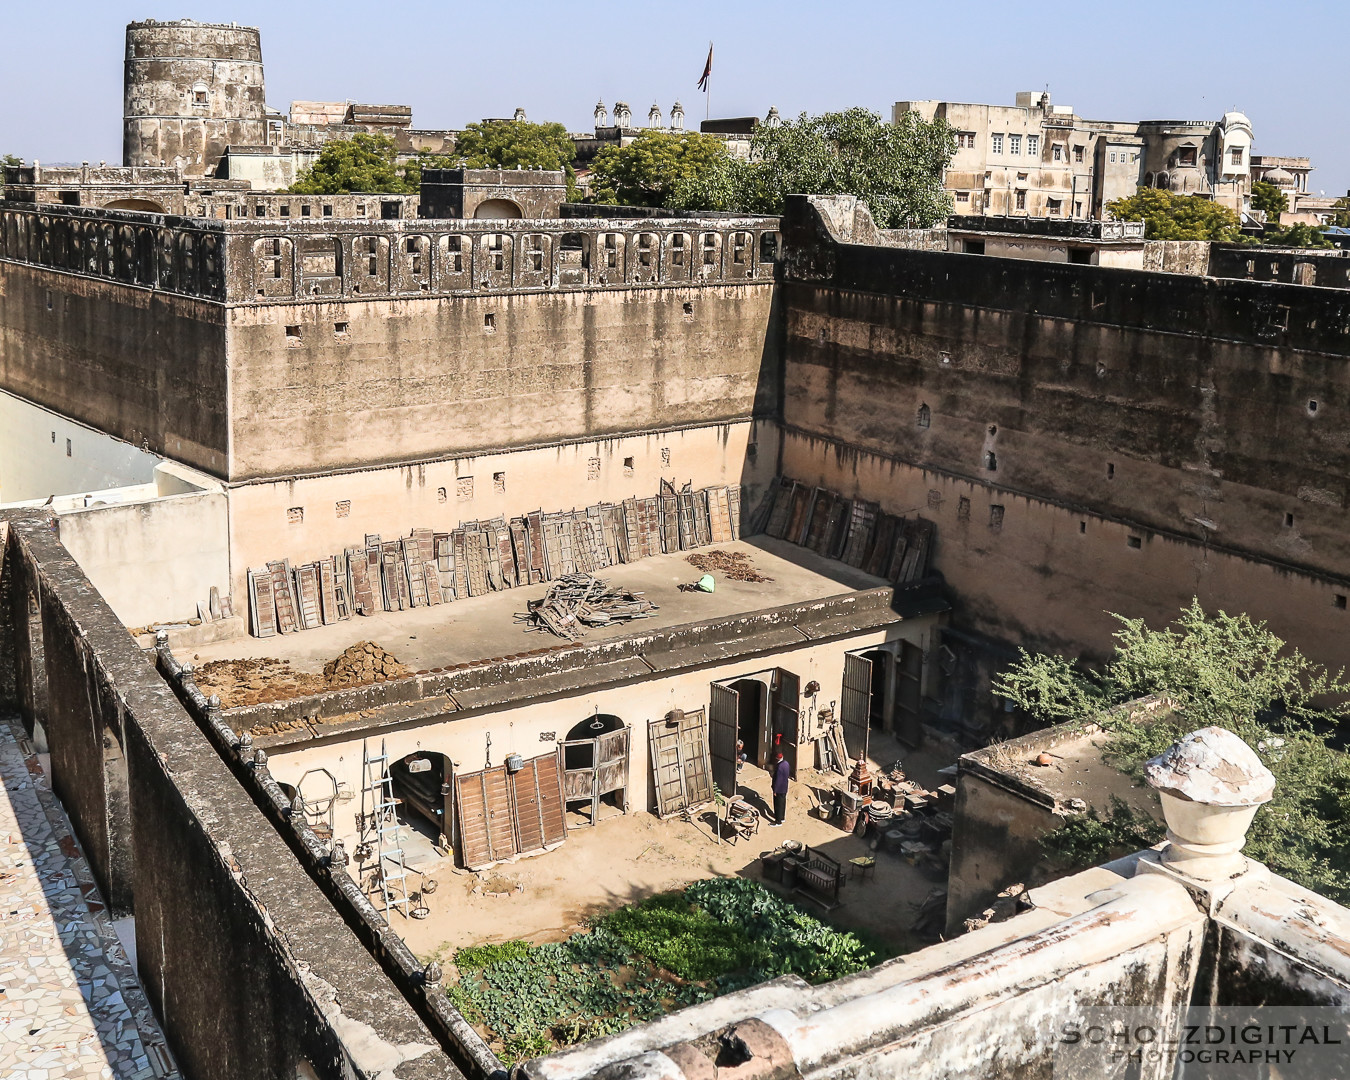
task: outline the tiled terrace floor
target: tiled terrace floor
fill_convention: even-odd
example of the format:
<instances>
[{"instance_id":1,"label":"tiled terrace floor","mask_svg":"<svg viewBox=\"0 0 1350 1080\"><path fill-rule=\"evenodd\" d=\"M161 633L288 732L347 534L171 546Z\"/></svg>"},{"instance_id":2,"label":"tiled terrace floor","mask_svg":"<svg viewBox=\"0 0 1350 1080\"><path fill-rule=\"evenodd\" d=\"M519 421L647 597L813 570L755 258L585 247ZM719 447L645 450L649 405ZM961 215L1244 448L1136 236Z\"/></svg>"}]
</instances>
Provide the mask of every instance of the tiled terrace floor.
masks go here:
<instances>
[{"instance_id":1,"label":"tiled terrace floor","mask_svg":"<svg viewBox=\"0 0 1350 1080\"><path fill-rule=\"evenodd\" d=\"M0 714L0 1076L13 1080L56 1080L67 1077L142 1080L178 1077L160 1031L97 890L65 816L17 719Z\"/></svg>"}]
</instances>

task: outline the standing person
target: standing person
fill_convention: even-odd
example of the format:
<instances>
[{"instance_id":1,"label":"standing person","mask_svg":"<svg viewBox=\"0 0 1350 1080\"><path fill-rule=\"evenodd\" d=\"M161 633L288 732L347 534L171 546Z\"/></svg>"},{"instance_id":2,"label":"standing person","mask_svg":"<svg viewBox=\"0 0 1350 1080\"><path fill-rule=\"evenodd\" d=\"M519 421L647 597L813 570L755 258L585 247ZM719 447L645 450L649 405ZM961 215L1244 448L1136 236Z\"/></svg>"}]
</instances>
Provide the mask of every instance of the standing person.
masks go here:
<instances>
[{"instance_id":1,"label":"standing person","mask_svg":"<svg viewBox=\"0 0 1350 1080\"><path fill-rule=\"evenodd\" d=\"M791 769L781 750L776 750L774 756L772 789L775 820L771 823L775 827L780 826L785 822L787 795L789 789L790 775Z\"/></svg>"}]
</instances>

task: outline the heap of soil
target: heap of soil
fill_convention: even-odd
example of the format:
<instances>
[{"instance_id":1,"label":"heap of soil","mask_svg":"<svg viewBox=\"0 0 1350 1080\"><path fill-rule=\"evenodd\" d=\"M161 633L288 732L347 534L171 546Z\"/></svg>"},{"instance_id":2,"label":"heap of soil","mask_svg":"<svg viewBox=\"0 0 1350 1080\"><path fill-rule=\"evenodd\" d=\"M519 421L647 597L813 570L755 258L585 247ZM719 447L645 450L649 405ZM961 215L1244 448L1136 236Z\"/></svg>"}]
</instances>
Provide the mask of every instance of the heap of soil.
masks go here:
<instances>
[{"instance_id":1,"label":"heap of soil","mask_svg":"<svg viewBox=\"0 0 1350 1080\"><path fill-rule=\"evenodd\" d=\"M329 689L326 679L320 675L292 670L289 662L270 658L213 661L203 665L194 672L194 680L205 695L218 695L225 709L284 700L319 693Z\"/></svg>"},{"instance_id":2,"label":"heap of soil","mask_svg":"<svg viewBox=\"0 0 1350 1080\"><path fill-rule=\"evenodd\" d=\"M330 688L336 689L384 681L409 675L412 671L376 643L367 641L353 645L324 667L324 677Z\"/></svg>"}]
</instances>

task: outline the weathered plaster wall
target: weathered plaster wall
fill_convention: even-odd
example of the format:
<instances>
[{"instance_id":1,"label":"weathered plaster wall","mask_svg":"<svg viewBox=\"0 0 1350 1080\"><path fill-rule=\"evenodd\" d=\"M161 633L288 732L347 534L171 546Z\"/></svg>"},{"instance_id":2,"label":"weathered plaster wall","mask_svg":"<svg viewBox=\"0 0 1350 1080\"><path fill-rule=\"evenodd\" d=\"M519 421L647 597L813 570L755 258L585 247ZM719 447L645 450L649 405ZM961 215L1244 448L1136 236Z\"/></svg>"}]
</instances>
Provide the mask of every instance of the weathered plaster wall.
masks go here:
<instances>
[{"instance_id":1,"label":"weathered plaster wall","mask_svg":"<svg viewBox=\"0 0 1350 1080\"><path fill-rule=\"evenodd\" d=\"M234 486L230 491L230 529L236 597L245 595L246 570L283 557L297 564L360 545L368 532L392 539L420 526L447 532L465 521L517 516L535 509L554 511L657 494L662 478L678 487L691 480L695 489L718 484L742 484L742 511L747 518L776 472L779 427L771 421L740 421L584 441L560 442L548 447L448 458L380 469L358 469ZM298 522L290 510L301 509Z\"/></svg>"},{"instance_id":2,"label":"weathered plaster wall","mask_svg":"<svg viewBox=\"0 0 1350 1080\"><path fill-rule=\"evenodd\" d=\"M229 315L232 480L392 462L674 426L740 419L773 407L776 388L773 342L768 335L773 289L771 285L364 301L234 308Z\"/></svg>"},{"instance_id":3,"label":"weathered plaster wall","mask_svg":"<svg viewBox=\"0 0 1350 1080\"><path fill-rule=\"evenodd\" d=\"M48 680L56 688L47 717L53 780L101 887L115 911L135 911L139 975L185 1076L230 1080L293 1080L302 1059L324 1080L391 1076L451 1079L459 1075L427 1030L303 870L141 652L41 518L11 518L3 572L21 590L37 592ZM27 636L25 607L8 634Z\"/></svg>"},{"instance_id":4,"label":"weathered plaster wall","mask_svg":"<svg viewBox=\"0 0 1350 1080\"><path fill-rule=\"evenodd\" d=\"M224 308L204 301L140 287L11 262L0 263L0 387L149 451L179 460L217 476L224 476L228 453Z\"/></svg>"},{"instance_id":5,"label":"weathered plaster wall","mask_svg":"<svg viewBox=\"0 0 1350 1080\"><path fill-rule=\"evenodd\" d=\"M919 512L938 526L933 564L951 587L954 623L1004 640L1072 655L1106 655L1116 623L1109 611L1163 625L1196 596L1207 609L1248 612L1318 661L1339 668L1344 661L1343 636L1350 627L1350 613L1337 598L1350 595L1350 582L1338 576L1311 574L1272 560L1261 560L1091 510L866 453L790 431L785 435L782 472L795 479L880 502L887 512Z\"/></svg>"}]
</instances>

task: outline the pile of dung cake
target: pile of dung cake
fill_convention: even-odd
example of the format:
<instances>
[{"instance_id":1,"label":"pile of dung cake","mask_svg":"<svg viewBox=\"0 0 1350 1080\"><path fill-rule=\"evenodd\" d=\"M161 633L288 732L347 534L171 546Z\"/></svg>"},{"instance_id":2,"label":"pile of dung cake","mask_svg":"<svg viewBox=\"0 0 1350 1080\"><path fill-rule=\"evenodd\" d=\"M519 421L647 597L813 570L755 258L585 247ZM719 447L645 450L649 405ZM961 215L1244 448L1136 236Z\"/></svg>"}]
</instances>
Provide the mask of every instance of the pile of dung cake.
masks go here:
<instances>
[{"instance_id":1,"label":"pile of dung cake","mask_svg":"<svg viewBox=\"0 0 1350 1080\"><path fill-rule=\"evenodd\" d=\"M351 646L324 667L324 678L330 688L337 689L390 680L411 674L411 670L375 642L365 641Z\"/></svg>"}]
</instances>

